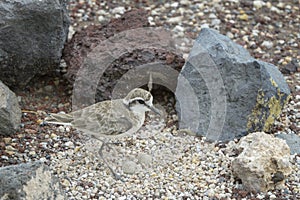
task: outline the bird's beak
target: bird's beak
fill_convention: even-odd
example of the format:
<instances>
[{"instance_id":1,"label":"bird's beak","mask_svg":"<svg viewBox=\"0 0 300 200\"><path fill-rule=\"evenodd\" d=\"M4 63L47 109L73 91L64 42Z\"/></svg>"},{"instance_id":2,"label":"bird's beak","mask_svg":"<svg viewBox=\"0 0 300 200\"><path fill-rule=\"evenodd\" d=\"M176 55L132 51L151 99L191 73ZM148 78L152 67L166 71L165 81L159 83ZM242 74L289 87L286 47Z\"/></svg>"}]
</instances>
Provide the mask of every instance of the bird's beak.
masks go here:
<instances>
[{"instance_id":1,"label":"bird's beak","mask_svg":"<svg viewBox=\"0 0 300 200\"><path fill-rule=\"evenodd\" d=\"M161 115L161 114L160 110L159 110L152 105L153 106L149 106L149 110L150 109L155 113L159 115Z\"/></svg>"}]
</instances>

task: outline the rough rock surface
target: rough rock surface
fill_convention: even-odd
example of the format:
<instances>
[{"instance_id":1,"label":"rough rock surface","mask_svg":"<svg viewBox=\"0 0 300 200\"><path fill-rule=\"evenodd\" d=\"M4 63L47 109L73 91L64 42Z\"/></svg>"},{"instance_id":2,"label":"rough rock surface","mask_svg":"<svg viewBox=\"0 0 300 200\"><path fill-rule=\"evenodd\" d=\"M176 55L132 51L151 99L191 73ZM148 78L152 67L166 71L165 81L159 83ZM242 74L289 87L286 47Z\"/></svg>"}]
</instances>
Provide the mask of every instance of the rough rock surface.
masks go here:
<instances>
[{"instance_id":1,"label":"rough rock surface","mask_svg":"<svg viewBox=\"0 0 300 200\"><path fill-rule=\"evenodd\" d=\"M35 76L38 74L44 74L51 70L56 69L60 62L63 47L67 37L68 32L69 20L65 0L57 0L59 1L47 0L40 1L32 0L5 0L0 2L0 72L0 78L4 83L12 88L23 87Z\"/></svg>"},{"instance_id":2,"label":"rough rock surface","mask_svg":"<svg viewBox=\"0 0 300 200\"><path fill-rule=\"evenodd\" d=\"M5 85L0 81L0 131L0 135L7 136L14 134L21 122L21 109L20 109L16 95Z\"/></svg>"},{"instance_id":3,"label":"rough rock surface","mask_svg":"<svg viewBox=\"0 0 300 200\"><path fill-rule=\"evenodd\" d=\"M275 136L279 138L280 138L286 141L286 142L290 148L291 155L292 154L300 154L300 137L298 135L291 133L293 134L280 134Z\"/></svg>"},{"instance_id":4,"label":"rough rock surface","mask_svg":"<svg viewBox=\"0 0 300 200\"><path fill-rule=\"evenodd\" d=\"M147 17L147 11L140 9L138 10L133 10L125 13L121 18L113 19L108 23L104 25L90 25L85 29L81 31L75 33L72 38L65 46L63 53L64 60L65 60L68 67L68 72L67 70L66 76L70 81L74 81L76 77L77 72L82 65L84 60L87 55L91 51L102 42L107 39L120 32L131 29L144 27L148 27L149 25Z\"/></svg>"},{"instance_id":5,"label":"rough rock surface","mask_svg":"<svg viewBox=\"0 0 300 200\"><path fill-rule=\"evenodd\" d=\"M20 199L32 200L39 199L48 199L57 200L66 199L64 194L61 189L61 186L57 178L51 175L49 168L45 165L40 162L34 162L0 168L0 193L1 199L19 200Z\"/></svg>"},{"instance_id":6,"label":"rough rock surface","mask_svg":"<svg viewBox=\"0 0 300 200\"><path fill-rule=\"evenodd\" d=\"M195 42L186 64L181 72L176 90L177 104L177 110L180 120L179 124L181 128L188 128L200 135L204 135L211 140L221 140L226 141L241 137L255 131L269 131L274 121L280 114L289 97L290 91L283 76L278 69L274 65L254 59L243 47L235 43L225 36L212 29L203 28Z\"/></svg>"},{"instance_id":7,"label":"rough rock surface","mask_svg":"<svg viewBox=\"0 0 300 200\"><path fill-rule=\"evenodd\" d=\"M250 191L265 192L269 190L281 188L284 186L284 182L286 178L291 172L291 165L289 161L290 154L290 150L288 146L285 141L263 132L256 132L248 135L244 137L236 144L227 148L233 149L240 154L232 161L232 166L233 174L241 180L245 188Z\"/></svg>"},{"instance_id":8,"label":"rough rock surface","mask_svg":"<svg viewBox=\"0 0 300 200\"><path fill-rule=\"evenodd\" d=\"M163 85L174 92L176 88L177 77L185 61L180 53L176 50L173 39L170 33L165 30L161 29L150 28L148 23L147 12L142 9L129 11L120 18L112 20L105 25L90 26L80 32L76 33L72 39L66 46L64 53L64 58L68 66L67 77L74 85L73 102L73 109L91 104L95 101L100 101L115 98L123 98L132 88L146 85L149 81L151 72L153 83Z\"/></svg>"}]
</instances>

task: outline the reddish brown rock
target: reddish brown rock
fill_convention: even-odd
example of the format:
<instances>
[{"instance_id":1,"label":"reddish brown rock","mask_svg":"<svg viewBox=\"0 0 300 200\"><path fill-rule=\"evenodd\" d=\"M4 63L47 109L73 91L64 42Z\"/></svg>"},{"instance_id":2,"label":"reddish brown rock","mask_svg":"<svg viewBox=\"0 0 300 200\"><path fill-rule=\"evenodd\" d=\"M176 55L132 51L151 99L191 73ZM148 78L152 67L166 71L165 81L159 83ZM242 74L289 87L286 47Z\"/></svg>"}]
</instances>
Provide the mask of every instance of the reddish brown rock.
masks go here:
<instances>
[{"instance_id":1,"label":"reddish brown rock","mask_svg":"<svg viewBox=\"0 0 300 200\"><path fill-rule=\"evenodd\" d=\"M84 59L87 55L90 52L99 44L103 41L107 39L120 32L131 29L144 27L148 27L149 25L147 17L147 11L141 9L133 10L125 13L121 18L113 19L108 23L104 25L92 25L81 31L75 33L73 37L65 46L63 53L63 57L67 64L68 68L66 76L71 82L74 81L78 69L82 66Z\"/></svg>"},{"instance_id":2,"label":"reddish brown rock","mask_svg":"<svg viewBox=\"0 0 300 200\"><path fill-rule=\"evenodd\" d=\"M102 26L98 25L90 26L80 32L76 33L64 50L64 58L67 64L68 68L66 75L67 79L74 85L73 102L73 108L90 105L96 101L100 101L113 98L120 97L134 87L140 87L148 83L150 75L153 71L153 83L162 85L172 91L176 89L177 77L185 61L182 56L175 47L175 43L171 33L161 28L149 27L147 12L141 9L125 13L121 18L113 19L107 24ZM111 93L117 91L117 96Z\"/></svg>"}]
</instances>

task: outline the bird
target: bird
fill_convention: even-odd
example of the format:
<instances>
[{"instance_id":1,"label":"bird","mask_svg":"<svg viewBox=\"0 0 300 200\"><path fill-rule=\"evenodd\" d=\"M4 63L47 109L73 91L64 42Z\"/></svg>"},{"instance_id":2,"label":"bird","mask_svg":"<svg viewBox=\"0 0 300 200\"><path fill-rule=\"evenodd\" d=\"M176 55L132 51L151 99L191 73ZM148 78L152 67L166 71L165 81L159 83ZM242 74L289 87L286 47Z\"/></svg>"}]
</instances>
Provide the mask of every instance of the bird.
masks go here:
<instances>
[{"instance_id":1,"label":"bird","mask_svg":"<svg viewBox=\"0 0 300 200\"><path fill-rule=\"evenodd\" d=\"M52 113L44 119L44 123L48 124L67 125L71 126L103 142L98 153L117 180L119 177L107 163L103 156L102 151L105 145L109 144L99 138L117 138L131 135L137 132L142 126L145 120L145 112L152 111L157 114L161 115L160 111L153 104L153 97L150 92L141 88L134 88L122 99L106 100L72 112L70 113Z\"/></svg>"}]
</instances>

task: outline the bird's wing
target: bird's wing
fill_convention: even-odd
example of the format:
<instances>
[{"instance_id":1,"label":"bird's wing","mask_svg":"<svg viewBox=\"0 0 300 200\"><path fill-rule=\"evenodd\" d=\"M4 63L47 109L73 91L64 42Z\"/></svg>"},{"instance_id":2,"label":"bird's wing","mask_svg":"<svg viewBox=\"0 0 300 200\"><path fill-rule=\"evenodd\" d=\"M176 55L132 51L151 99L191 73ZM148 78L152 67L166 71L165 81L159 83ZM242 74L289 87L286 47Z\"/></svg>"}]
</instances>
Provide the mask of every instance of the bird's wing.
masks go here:
<instances>
[{"instance_id":1,"label":"bird's wing","mask_svg":"<svg viewBox=\"0 0 300 200\"><path fill-rule=\"evenodd\" d=\"M106 102L101 102L85 108L77 112L77 111L73 112L74 119L72 123L74 127L84 132L87 132L97 136L116 136L126 132L133 127L132 123L128 118L124 117L124 113L121 113L119 109L118 110L110 109L114 107L112 101L104 101Z\"/></svg>"}]
</instances>

